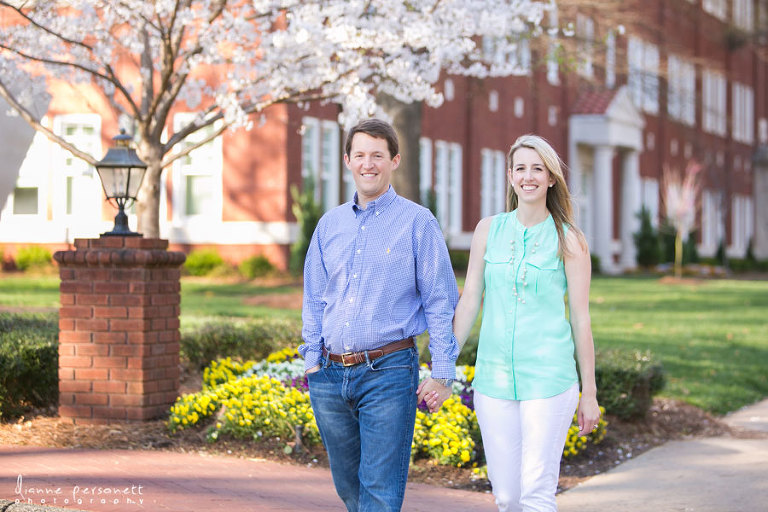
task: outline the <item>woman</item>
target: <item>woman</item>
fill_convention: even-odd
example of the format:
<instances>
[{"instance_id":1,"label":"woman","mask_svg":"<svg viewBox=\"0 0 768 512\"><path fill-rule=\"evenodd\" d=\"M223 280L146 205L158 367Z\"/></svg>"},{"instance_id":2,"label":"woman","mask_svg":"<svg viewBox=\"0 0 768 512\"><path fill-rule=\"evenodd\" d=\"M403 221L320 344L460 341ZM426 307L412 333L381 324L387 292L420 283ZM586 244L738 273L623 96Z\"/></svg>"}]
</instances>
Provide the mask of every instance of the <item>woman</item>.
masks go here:
<instances>
[{"instance_id":1,"label":"woman","mask_svg":"<svg viewBox=\"0 0 768 512\"><path fill-rule=\"evenodd\" d=\"M466 340L485 296L474 383L474 404L482 435L490 482L500 511L557 511L555 496L563 447L578 402L579 435L586 435L598 425L599 415L594 374L594 350L588 306L591 266L589 250L583 235L573 224L571 199L564 177L560 157L542 137L524 134L513 144L508 155L508 212L480 220L473 237L465 286L454 316L454 331L461 347ZM581 395L579 399L578 377L574 357L574 344L581 380ZM568 294L569 317L566 317L564 294Z\"/></svg>"}]
</instances>

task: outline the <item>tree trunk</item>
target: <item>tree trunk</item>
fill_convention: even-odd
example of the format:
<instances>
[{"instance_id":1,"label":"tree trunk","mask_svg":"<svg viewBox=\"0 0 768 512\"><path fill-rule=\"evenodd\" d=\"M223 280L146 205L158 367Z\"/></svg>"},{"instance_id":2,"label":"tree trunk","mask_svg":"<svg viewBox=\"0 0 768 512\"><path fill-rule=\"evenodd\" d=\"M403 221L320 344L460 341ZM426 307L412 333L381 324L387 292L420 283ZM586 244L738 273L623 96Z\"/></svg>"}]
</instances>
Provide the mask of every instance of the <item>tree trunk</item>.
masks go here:
<instances>
[{"instance_id":1,"label":"tree trunk","mask_svg":"<svg viewBox=\"0 0 768 512\"><path fill-rule=\"evenodd\" d=\"M401 161L399 168L392 174L392 184L398 194L415 202L421 203L420 194L420 145L422 114L422 102L404 103L386 94L378 94L377 103L387 112L398 135L400 147Z\"/></svg>"},{"instance_id":2,"label":"tree trunk","mask_svg":"<svg viewBox=\"0 0 768 512\"><path fill-rule=\"evenodd\" d=\"M682 277L682 271L683 249L683 236L681 231L677 229L675 240L675 252L674 273L676 278L679 279Z\"/></svg>"},{"instance_id":3,"label":"tree trunk","mask_svg":"<svg viewBox=\"0 0 768 512\"><path fill-rule=\"evenodd\" d=\"M139 148L138 155L148 165L138 196L136 206L138 221L138 231L146 238L160 238L159 221L159 211L162 170L161 166L162 152L160 144L142 143Z\"/></svg>"}]
</instances>

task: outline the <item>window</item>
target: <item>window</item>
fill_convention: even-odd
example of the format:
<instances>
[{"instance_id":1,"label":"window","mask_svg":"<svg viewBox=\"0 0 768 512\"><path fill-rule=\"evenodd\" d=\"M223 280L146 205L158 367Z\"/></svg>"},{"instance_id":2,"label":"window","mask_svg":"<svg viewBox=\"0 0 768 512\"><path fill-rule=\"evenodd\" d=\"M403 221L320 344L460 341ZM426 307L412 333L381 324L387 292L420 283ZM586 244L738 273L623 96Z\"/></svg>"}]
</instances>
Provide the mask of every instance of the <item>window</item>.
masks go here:
<instances>
[{"instance_id":1,"label":"window","mask_svg":"<svg viewBox=\"0 0 768 512\"><path fill-rule=\"evenodd\" d=\"M753 20L753 0L733 0L733 24L739 28L750 32L754 29Z\"/></svg>"},{"instance_id":2,"label":"window","mask_svg":"<svg viewBox=\"0 0 768 512\"><path fill-rule=\"evenodd\" d=\"M703 129L707 132L723 136L726 132L726 82L725 78L722 74L709 70L705 70L702 79Z\"/></svg>"},{"instance_id":3,"label":"window","mask_svg":"<svg viewBox=\"0 0 768 512\"><path fill-rule=\"evenodd\" d=\"M556 40L556 36L558 28L558 15L557 8L553 7L549 12L549 29L550 27L547 57L547 81L552 85L560 85L559 72L559 52L560 47Z\"/></svg>"},{"instance_id":4,"label":"window","mask_svg":"<svg viewBox=\"0 0 768 512\"><path fill-rule=\"evenodd\" d=\"M768 119L764 118L761 118L758 123L758 135L760 144L768 144Z\"/></svg>"},{"instance_id":5,"label":"window","mask_svg":"<svg viewBox=\"0 0 768 512\"><path fill-rule=\"evenodd\" d=\"M443 230L447 234L456 234L461 232L462 204L462 149L459 144L442 141L435 141L435 157L436 177L435 188L437 199L437 217Z\"/></svg>"},{"instance_id":6,"label":"window","mask_svg":"<svg viewBox=\"0 0 768 512\"><path fill-rule=\"evenodd\" d=\"M732 240L731 249L737 257L743 257L746 251L749 241L753 235L753 213L751 196L735 195L732 201Z\"/></svg>"},{"instance_id":7,"label":"window","mask_svg":"<svg viewBox=\"0 0 768 512\"><path fill-rule=\"evenodd\" d=\"M754 94L751 87L738 83L732 83L732 117L733 121L732 134L734 140L747 144L752 144L754 141Z\"/></svg>"},{"instance_id":8,"label":"window","mask_svg":"<svg viewBox=\"0 0 768 512\"><path fill-rule=\"evenodd\" d=\"M577 14L576 25L576 35L578 43L577 51L581 59L578 66L577 71L581 75L590 79L593 75L593 59L594 37L594 20L582 14Z\"/></svg>"},{"instance_id":9,"label":"window","mask_svg":"<svg viewBox=\"0 0 768 512\"><path fill-rule=\"evenodd\" d=\"M339 204L339 186L340 160L339 129L337 123L330 121L321 121L315 118L305 117L303 121L302 148L302 176L304 180L311 179L314 187L316 201L322 205L325 212ZM352 199L354 192L349 192L354 188L345 183L345 195Z\"/></svg>"},{"instance_id":10,"label":"window","mask_svg":"<svg viewBox=\"0 0 768 512\"><path fill-rule=\"evenodd\" d=\"M489 111L493 112L497 112L499 108L499 94L497 90L492 90L489 94L488 101L489 99Z\"/></svg>"},{"instance_id":11,"label":"window","mask_svg":"<svg viewBox=\"0 0 768 512\"><path fill-rule=\"evenodd\" d=\"M37 215L39 212L38 197L38 187L15 187L13 195L13 215Z\"/></svg>"},{"instance_id":12,"label":"window","mask_svg":"<svg viewBox=\"0 0 768 512\"><path fill-rule=\"evenodd\" d=\"M498 38L486 36L482 40L484 58L493 66L504 68L511 67L513 72L520 74L529 75L531 71L531 53L529 40L523 35L515 34L510 36L513 46Z\"/></svg>"},{"instance_id":13,"label":"window","mask_svg":"<svg viewBox=\"0 0 768 512\"><path fill-rule=\"evenodd\" d=\"M430 199L430 193L432 189L432 144L430 139L426 138L420 138L420 200L422 205L429 207Z\"/></svg>"},{"instance_id":14,"label":"window","mask_svg":"<svg viewBox=\"0 0 768 512\"><path fill-rule=\"evenodd\" d=\"M605 75L605 79L606 87L610 89L614 88L616 83L616 74L615 70L616 64L616 37L614 32L610 31L606 36Z\"/></svg>"},{"instance_id":15,"label":"window","mask_svg":"<svg viewBox=\"0 0 768 512\"><path fill-rule=\"evenodd\" d=\"M219 136L192 151L179 159L175 163L175 195L174 208L187 217L204 217L208 220L222 220L222 160L221 137ZM178 151L182 151L196 145L212 134L218 127L214 124L201 129L189 135L177 145ZM181 113L174 116L174 130L179 131L195 118L193 113Z\"/></svg>"},{"instance_id":16,"label":"window","mask_svg":"<svg viewBox=\"0 0 768 512\"><path fill-rule=\"evenodd\" d=\"M628 64L629 68L628 83L633 100L638 108L652 114L658 114L659 110L659 79L658 75L659 65L659 51L657 46L631 36L628 43Z\"/></svg>"},{"instance_id":17,"label":"window","mask_svg":"<svg viewBox=\"0 0 768 512\"><path fill-rule=\"evenodd\" d=\"M682 58L675 55L670 55L668 59L668 113L671 118L680 121L689 126L695 125L695 102L696 98L695 69L692 63Z\"/></svg>"},{"instance_id":18,"label":"window","mask_svg":"<svg viewBox=\"0 0 768 512\"><path fill-rule=\"evenodd\" d=\"M65 222L75 229L82 228L101 219L101 207L103 194L101 183L92 166L63 149L57 149L57 158L55 186L64 193L53 195L53 217L66 217ZM89 114L70 114L58 116L54 119L54 129L56 133L79 149L98 158L102 155L101 146L101 121L99 115ZM98 229L95 225L90 229Z\"/></svg>"},{"instance_id":19,"label":"window","mask_svg":"<svg viewBox=\"0 0 768 512\"><path fill-rule=\"evenodd\" d=\"M642 194L642 203L649 213L651 221L654 226L658 226L659 222L660 212L659 200L660 196L659 188L659 184L657 180L652 178L644 178L641 180Z\"/></svg>"},{"instance_id":20,"label":"window","mask_svg":"<svg viewBox=\"0 0 768 512\"><path fill-rule=\"evenodd\" d=\"M709 190L705 190L702 195L702 211L701 215L702 223L702 235L701 250L704 255L710 256L715 253L720 242L723 238L721 207L721 194Z\"/></svg>"},{"instance_id":21,"label":"window","mask_svg":"<svg viewBox=\"0 0 768 512\"><path fill-rule=\"evenodd\" d=\"M703 10L724 21L726 17L726 0L703 0Z\"/></svg>"},{"instance_id":22,"label":"window","mask_svg":"<svg viewBox=\"0 0 768 512\"><path fill-rule=\"evenodd\" d=\"M482 218L494 215L505 211L506 207L506 186L507 182L506 173L506 164L504 152L488 149L481 149L481 216Z\"/></svg>"}]
</instances>

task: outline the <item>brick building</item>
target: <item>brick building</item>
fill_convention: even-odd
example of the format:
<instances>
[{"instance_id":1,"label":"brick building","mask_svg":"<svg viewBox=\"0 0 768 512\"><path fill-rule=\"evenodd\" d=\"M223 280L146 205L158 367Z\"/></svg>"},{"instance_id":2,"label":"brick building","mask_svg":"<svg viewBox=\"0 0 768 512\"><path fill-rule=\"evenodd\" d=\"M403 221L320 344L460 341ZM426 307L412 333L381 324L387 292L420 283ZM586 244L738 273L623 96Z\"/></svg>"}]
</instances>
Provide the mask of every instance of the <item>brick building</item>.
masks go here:
<instances>
[{"instance_id":1,"label":"brick building","mask_svg":"<svg viewBox=\"0 0 768 512\"><path fill-rule=\"evenodd\" d=\"M555 39L546 34L532 41L522 40L515 55L494 56L494 41L482 41L488 56L515 60L525 73L521 76L483 80L447 75L440 84L446 100L439 109L422 108L419 175L422 198L434 191L439 219L451 248L467 250L478 219L504 210L505 153L512 141L521 133L536 132L551 141L568 165L568 178L578 205L578 219L605 271L615 273L636 265L632 235L638 228L637 212L645 205L656 224L664 217L662 169L683 169L692 158L704 164L696 237L700 256L714 256L721 242L731 258L744 258L751 240L756 257L768 259L768 88L768 0L653 0L644 2L623 2L623 12L610 13L574 8L573 2L559 1L560 10L542 23L573 27L573 38ZM254 254L265 254L283 268L297 229L291 212L290 185L312 175L317 199L327 209L351 198L355 187L340 155L344 134L336 123L337 107L313 105L306 110L283 104L269 109L262 125L250 131L228 132L165 170L161 195L161 235L175 248L213 246L232 262ZM43 243L59 249L82 237L94 237L111 227L113 210L104 204L96 172L15 119L2 116L0 120L0 160L5 169L0 174L0 244L8 257L19 246ZM64 85L44 109L46 125L100 158L118 126ZM192 112L176 112L169 133Z\"/></svg>"}]
</instances>

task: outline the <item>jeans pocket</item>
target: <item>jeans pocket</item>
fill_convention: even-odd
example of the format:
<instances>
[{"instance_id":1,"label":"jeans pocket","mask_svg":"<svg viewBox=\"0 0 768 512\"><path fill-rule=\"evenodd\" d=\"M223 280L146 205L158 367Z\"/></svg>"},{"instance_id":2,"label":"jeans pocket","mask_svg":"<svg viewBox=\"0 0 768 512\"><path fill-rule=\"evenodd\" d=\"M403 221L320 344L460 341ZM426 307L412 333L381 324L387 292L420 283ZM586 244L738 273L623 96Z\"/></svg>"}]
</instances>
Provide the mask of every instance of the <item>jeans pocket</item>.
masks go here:
<instances>
[{"instance_id":1,"label":"jeans pocket","mask_svg":"<svg viewBox=\"0 0 768 512\"><path fill-rule=\"evenodd\" d=\"M371 361L369 366L372 371L377 371L411 369L414 367L414 360L417 360L417 352L413 347L388 354Z\"/></svg>"}]
</instances>

